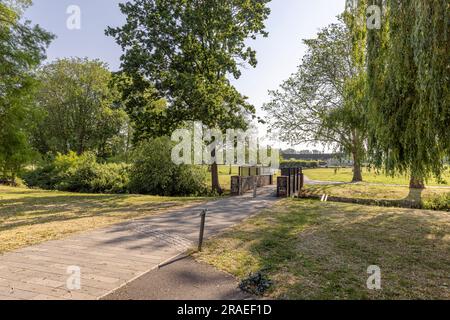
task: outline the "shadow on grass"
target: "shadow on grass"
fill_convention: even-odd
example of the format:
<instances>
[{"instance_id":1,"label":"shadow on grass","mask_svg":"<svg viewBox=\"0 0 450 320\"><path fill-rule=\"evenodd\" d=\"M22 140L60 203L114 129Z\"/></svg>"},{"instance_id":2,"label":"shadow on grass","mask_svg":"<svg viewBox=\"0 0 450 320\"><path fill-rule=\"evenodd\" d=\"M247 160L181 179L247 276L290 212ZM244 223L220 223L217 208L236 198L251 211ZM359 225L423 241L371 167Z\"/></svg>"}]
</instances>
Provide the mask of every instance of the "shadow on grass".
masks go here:
<instances>
[{"instance_id":1,"label":"shadow on grass","mask_svg":"<svg viewBox=\"0 0 450 320\"><path fill-rule=\"evenodd\" d=\"M174 207L183 203L178 201L151 201L139 203L128 203L121 201L126 199L126 196L118 195L71 195L69 196L49 196L27 197L16 199L1 200L0 211L0 231L11 230L18 227L55 222L69 221L93 217L104 216L113 216L116 214L128 214L131 216L138 216L143 213Z\"/></svg>"},{"instance_id":2,"label":"shadow on grass","mask_svg":"<svg viewBox=\"0 0 450 320\"><path fill-rule=\"evenodd\" d=\"M276 283L272 293L276 298L297 299L425 299L450 298L449 289L441 285L447 281L450 270L450 245L448 237L450 230L450 219L445 213L403 209L384 209L362 206L304 201L294 201L281 210L263 215L236 229L225 234L210 250L217 250L223 257L233 253L235 261L228 264L238 276L245 277L249 271L265 270ZM367 269L371 265L379 265L383 273L383 291L373 291L366 289ZM234 242L235 246L224 252L220 247Z\"/></svg>"},{"instance_id":3,"label":"shadow on grass","mask_svg":"<svg viewBox=\"0 0 450 320\"><path fill-rule=\"evenodd\" d=\"M450 193L434 194L431 193L425 197L424 196L425 189L412 189L408 188L408 193L404 198L394 199L386 199L382 197L389 197L391 191L394 196L399 190L380 190L377 194L377 190L357 190L359 189L338 190L338 192L346 194L342 196L337 195L334 191L335 185L324 185L319 187L315 186L311 189L307 189L303 191L300 197L304 199L311 199L316 200L321 199L324 194L328 195L327 201L376 206L387 207L407 208L412 209L424 209L435 210L450 211ZM370 188L373 186L366 186Z\"/></svg>"}]
</instances>

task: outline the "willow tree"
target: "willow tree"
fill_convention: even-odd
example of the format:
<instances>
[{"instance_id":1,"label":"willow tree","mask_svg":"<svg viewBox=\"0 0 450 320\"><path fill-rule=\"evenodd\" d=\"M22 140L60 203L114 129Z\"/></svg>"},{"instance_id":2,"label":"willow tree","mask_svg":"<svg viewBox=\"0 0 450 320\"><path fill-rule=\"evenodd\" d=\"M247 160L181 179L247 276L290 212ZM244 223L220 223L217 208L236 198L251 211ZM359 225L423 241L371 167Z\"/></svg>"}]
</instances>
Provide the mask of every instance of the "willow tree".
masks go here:
<instances>
[{"instance_id":1,"label":"willow tree","mask_svg":"<svg viewBox=\"0 0 450 320\"><path fill-rule=\"evenodd\" d=\"M450 118L449 79L450 67L448 58L449 46L449 5L447 0L414 0L408 1L390 0L386 1L372 0L370 4L385 5L384 18L381 29L369 31L368 44L369 60L368 70L370 107L370 150L376 165L383 168L390 174L407 173L411 175L410 188L424 188L426 179L432 176L440 177L444 168L443 163L445 156L450 154Z\"/></svg>"}]
</instances>

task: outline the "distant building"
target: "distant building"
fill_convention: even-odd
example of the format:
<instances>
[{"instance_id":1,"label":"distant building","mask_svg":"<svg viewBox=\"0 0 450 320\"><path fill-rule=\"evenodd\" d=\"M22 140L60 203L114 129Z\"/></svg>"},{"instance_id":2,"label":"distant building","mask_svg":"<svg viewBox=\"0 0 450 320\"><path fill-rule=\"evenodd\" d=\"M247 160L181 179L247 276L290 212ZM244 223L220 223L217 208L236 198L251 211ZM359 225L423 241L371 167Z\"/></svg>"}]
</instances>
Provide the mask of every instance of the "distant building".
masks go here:
<instances>
[{"instance_id":1,"label":"distant building","mask_svg":"<svg viewBox=\"0 0 450 320\"><path fill-rule=\"evenodd\" d=\"M350 158L342 154L334 153L309 153L311 154L303 153L284 153L283 151L282 156L283 160L289 161L290 160L316 161L322 161L328 163L325 165L331 167L338 166L352 166L353 162Z\"/></svg>"}]
</instances>

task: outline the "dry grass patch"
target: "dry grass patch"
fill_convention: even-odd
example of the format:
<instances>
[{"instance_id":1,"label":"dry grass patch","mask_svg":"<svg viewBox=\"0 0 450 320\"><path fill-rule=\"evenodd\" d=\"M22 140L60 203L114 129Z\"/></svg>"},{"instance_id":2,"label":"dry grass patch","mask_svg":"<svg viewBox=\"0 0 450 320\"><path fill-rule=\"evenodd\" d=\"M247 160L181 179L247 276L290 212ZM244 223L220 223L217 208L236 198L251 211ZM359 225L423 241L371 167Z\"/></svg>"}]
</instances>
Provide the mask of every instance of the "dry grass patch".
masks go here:
<instances>
[{"instance_id":1,"label":"dry grass patch","mask_svg":"<svg viewBox=\"0 0 450 320\"><path fill-rule=\"evenodd\" d=\"M140 218L160 213L165 209L187 205L204 200L200 198L175 198L151 196L83 194L45 191L0 186L0 253L49 240L59 239L69 234L93 229L132 219Z\"/></svg>"},{"instance_id":2,"label":"dry grass patch","mask_svg":"<svg viewBox=\"0 0 450 320\"><path fill-rule=\"evenodd\" d=\"M246 221L241 225L208 242L203 253L197 255L197 259L207 262L242 279L248 276L249 272L265 270L274 282L274 287L267 293L271 298L286 299L450 299L450 217L449 213L420 210L374 207L303 200L283 200L278 206ZM374 291L367 289L366 282L368 277L367 268L371 265L380 266L382 273L382 290Z\"/></svg>"}]
</instances>

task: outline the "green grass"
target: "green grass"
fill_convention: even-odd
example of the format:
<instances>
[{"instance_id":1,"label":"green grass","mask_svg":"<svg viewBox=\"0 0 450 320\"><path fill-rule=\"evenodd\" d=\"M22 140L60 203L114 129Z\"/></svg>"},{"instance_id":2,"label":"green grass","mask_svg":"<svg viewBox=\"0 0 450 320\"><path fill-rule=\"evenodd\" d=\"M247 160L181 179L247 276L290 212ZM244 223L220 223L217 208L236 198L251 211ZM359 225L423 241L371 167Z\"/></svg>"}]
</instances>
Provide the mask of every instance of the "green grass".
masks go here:
<instances>
[{"instance_id":1,"label":"green grass","mask_svg":"<svg viewBox=\"0 0 450 320\"><path fill-rule=\"evenodd\" d=\"M225 192L225 194L228 194L231 189L231 177L233 176L237 176L238 174L239 167L235 166L231 166L231 175L230 172L230 166L221 165L220 167L219 165L219 182L222 188ZM208 173L206 182L208 186L211 186L211 173Z\"/></svg>"},{"instance_id":2,"label":"green grass","mask_svg":"<svg viewBox=\"0 0 450 320\"><path fill-rule=\"evenodd\" d=\"M408 187L398 186L388 186L364 184L344 184L340 185L306 185L304 191L306 193L321 195L326 194L341 197L369 199L397 200L406 199L413 196L415 200L422 198L444 193L450 193L450 189L428 188L429 189L411 191Z\"/></svg>"},{"instance_id":3,"label":"green grass","mask_svg":"<svg viewBox=\"0 0 450 320\"><path fill-rule=\"evenodd\" d=\"M206 198L185 198L131 195L115 195L83 194L36 190L0 186L0 253L29 245L35 244L49 240L61 238L69 234L106 226L126 220L139 218L160 213L165 209L187 205L204 200Z\"/></svg>"},{"instance_id":4,"label":"green grass","mask_svg":"<svg viewBox=\"0 0 450 320\"><path fill-rule=\"evenodd\" d=\"M336 173L334 168L318 168L316 169L305 169L304 173L309 179L314 180L324 181L343 182L351 182L353 175L351 168L339 168ZM366 167L363 170L363 176L364 182L371 183L387 184L404 185L409 185L409 177L403 176L399 176L393 177L387 176L381 173L377 174L374 170L369 171ZM434 179L430 180L427 184L431 186L450 186L450 170L444 176L445 183L440 183Z\"/></svg>"},{"instance_id":5,"label":"green grass","mask_svg":"<svg viewBox=\"0 0 450 320\"><path fill-rule=\"evenodd\" d=\"M393 186L373 185L361 183L355 184L329 185L306 185L301 193L306 196L320 197L325 194L332 197L336 197L348 199L355 199L383 201L386 205L406 207L410 207L413 202L415 207L426 209L450 211L450 189L446 188L436 188L430 187L424 190L411 190L407 187L401 186ZM362 200L357 202L364 203Z\"/></svg>"},{"instance_id":6,"label":"green grass","mask_svg":"<svg viewBox=\"0 0 450 320\"><path fill-rule=\"evenodd\" d=\"M285 199L273 208L247 220L242 224L207 242L202 253L194 255L198 260L206 262L241 279L246 278L250 272L264 270L275 283L266 296L278 299L450 299L450 217L448 213L419 210L375 207L334 203L324 203L308 200L291 200ZM367 269L371 264L381 267L382 290L367 290L366 282L368 278Z\"/></svg>"}]
</instances>

